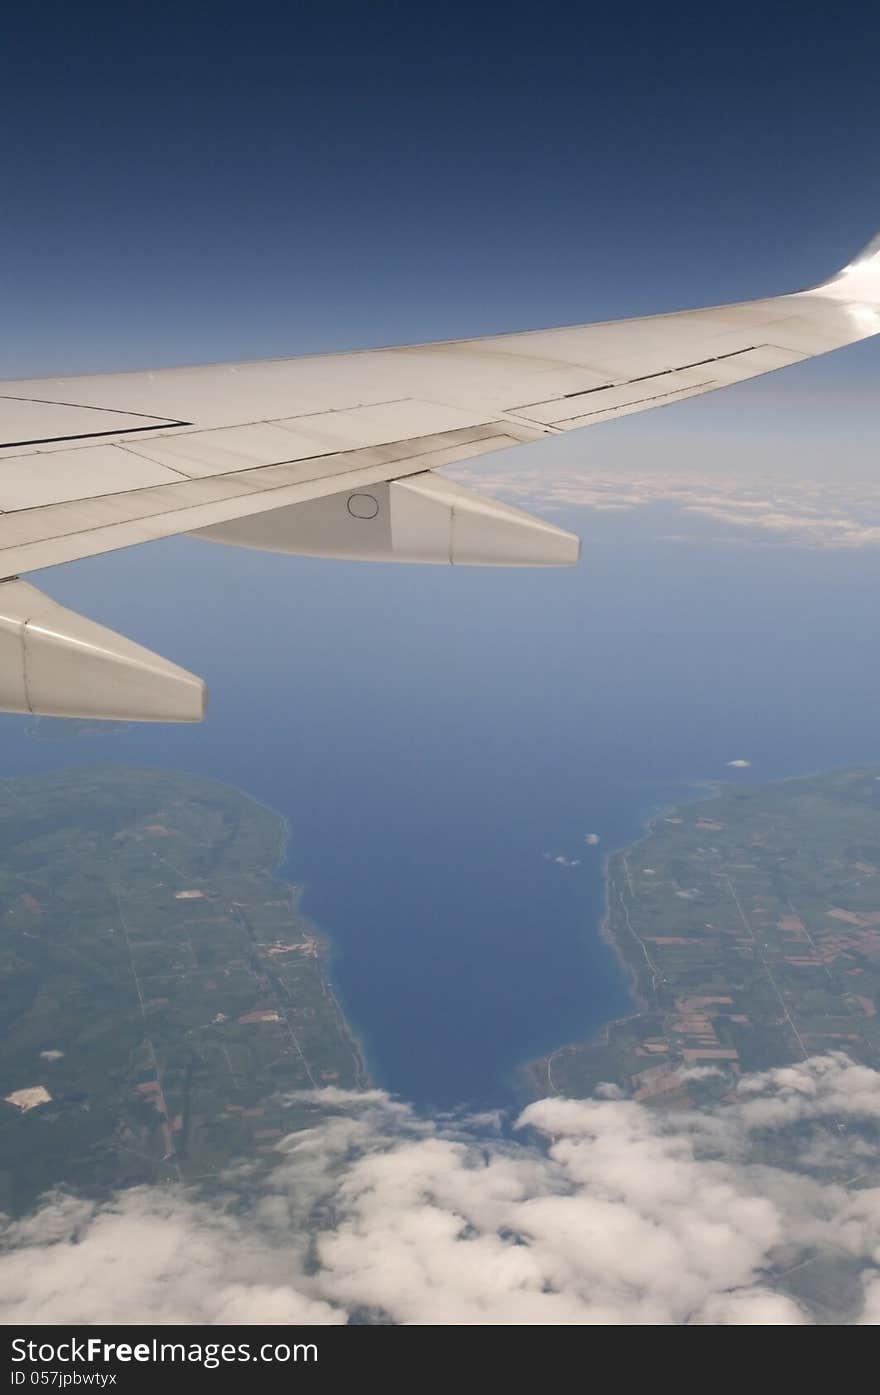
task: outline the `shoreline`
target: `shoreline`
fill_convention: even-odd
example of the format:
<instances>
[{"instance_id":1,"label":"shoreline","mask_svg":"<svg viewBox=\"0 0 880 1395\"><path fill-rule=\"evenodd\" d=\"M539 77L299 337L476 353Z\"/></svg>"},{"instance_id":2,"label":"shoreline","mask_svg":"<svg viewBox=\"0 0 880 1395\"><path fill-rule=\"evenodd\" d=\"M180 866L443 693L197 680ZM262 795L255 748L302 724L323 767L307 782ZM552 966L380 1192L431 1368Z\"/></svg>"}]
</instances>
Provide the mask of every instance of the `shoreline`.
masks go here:
<instances>
[{"instance_id":1,"label":"shoreline","mask_svg":"<svg viewBox=\"0 0 880 1395\"><path fill-rule=\"evenodd\" d=\"M7 923L8 958L4 1020L4 1093L41 1087L37 1128L4 1105L4 1149L27 1160L0 1178L3 1208L16 1216L44 1191L61 1186L91 1196L100 1189L217 1179L228 1165L268 1166L279 1139L304 1125L294 1097L306 1091L320 1107L326 1085L361 1093L370 1081L364 1056L325 971L330 945L299 912L300 885L283 875L295 830L278 811L234 784L177 769L103 762L7 776L2 782Z\"/></svg>"},{"instance_id":2,"label":"shoreline","mask_svg":"<svg viewBox=\"0 0 880 1395\"><path fill-rule=\"evenodd\" d=\"M647 815L636 838L605 851L602 863L602 885L603 909L598 928L600 938L612 951L621 969L633 1010L605 1020L587 1036L563 1042L547 1053L524 1060L515 1072L516 1079L530 1102L542 1098L542 1093L537 1091L539 1069L543 1067L551 1094L560 1095L552 1081L552 1062L563 1053L588 1048L608 1048L612 1030L634 1021L652 1010L652 1005L639 989L638 975L612 931L610 923L611 865L613 859L631 853L651 837L659 823L679 809L702 803L720 796L727 783L720 778L682 783L698 793L695 798L665 803Z\"/></svg>"},{"instance_id":3,"label":"shoreline","mask_svg":"<svg viewBox=\"0 0 880 1395\"><path fill-rule=\"evenodd\" d=\"M288 889L291 916L298 918L312 936L318 948L318 960L323 991L336 1021L340 1034L350 1046L355 1064L356 1088L365 1090L376 1087L376 1082L361 1035L354 1028L342 1004L337 986L333 980L331 968L336 949L330 936L299 909L299 902L306 890L306 884L291 878L288 874L290 869L291 821L283 812L239 786L212 776L198 776L235 792L275 817L279 822L280 836L276 859L268 868L272 876Z\"/></svg>"},{"instance_id":4,"label":"shoreline","mask_svg":"<svg viewBox=\"0 0 880 1395\"><path fill-rule=\"evenodd\" d=\"M876 932L880 865L880 777L877 766L860 765L765 780L702 781L696 795L651 812L638 839L609 853L602 871L606 905L599 932L627 971L633 1010L605 1021L598 1030L525 1062L520 1077L535 1098L545 1093L589 1099L605 1082L627 1097L670 1105L713 1097L739 1073L791 1065L811 1054L840 1050L873 1065L880 1047L876 1013ZM823 971L821 995L811 975Z\"/></svg>"},{"instance_id":5,"label":"shoreline","mask_svg":"<svg viewBox=\"0 0 880 1395\"><path fill-rule=\"evenodd\" d=\"M652 837L657 825L681 808L719 797L726 783L720 780L695 782L693 788L705 791L697 798L664 805L656 812L649 815L642 825L642 832L633 841L608 850L604 857L602 871L604 908L599 928L600 937L614 952L629 982L628 987L635 1001L641 1005L640 1011L648 1010L651 1005L640 996L633 972L610 928L610 876L612 859L633 852ZM605 1034L616 1022L630 1021L638 1013L628 1013L621 1017L608 1020L598 1031ZM585 1039L579 1045L592 1044Z\"/></svg>"},{"instance_id":6,"label":"shoreline","mask_svg":"<svg viewBox=\"0 0 880 1395\"><path fill-rule=\"evenodd\" d=\"M300 911L298 903L305 890L305 884L288 876L292 828L290 818L276 807L233 782L211 775L159 765L124 766L104 761L78 767L83 770L107 771L117 774L124 768L135 774L145 772L213 784L238 796L273 816L278 825L278 841L273 860L268 861L264 870L287 889L291 917L298 916L313 937L318 948L318 960L322 986L341 1034L351 1048L359 1089L374 1088L376 1083L361 1035L355 1030L343 1006L331 972L332 960L336 950L331 938ZM4 777L11 780L33 778L27 774ZM55 772L42 772L48 776Z\"/></svg>"},{"instance_id":7,"label":"shoreline","mask_svg":"<svg viewBox=\"0 0 880 1395\"><path fill-rule=\"evenodd\" d=\"M7 781L47 778L76 771L118 775L125 770L134 775L142 774L213 785L246 801L272 816L277 822L277 839L273 850L261 868L282 885L288 893L291 916L298 915L317 944L320 975L325 995L341 1033L350 1045L360 1089L377 1088L376 1078L363 1034L356 1029L345 1009L341 994L332 974L332 966L337 950L332 938L299 910L299 900L308 888L294 877L291 861L292 824L287 815L272 804L230 780L200 771L157 763L118 762L102 759L73 763L45 770L21 771L1 777ZM65 740L75 740L79 733L65 733Z\"/></svg>"}]
</instances>

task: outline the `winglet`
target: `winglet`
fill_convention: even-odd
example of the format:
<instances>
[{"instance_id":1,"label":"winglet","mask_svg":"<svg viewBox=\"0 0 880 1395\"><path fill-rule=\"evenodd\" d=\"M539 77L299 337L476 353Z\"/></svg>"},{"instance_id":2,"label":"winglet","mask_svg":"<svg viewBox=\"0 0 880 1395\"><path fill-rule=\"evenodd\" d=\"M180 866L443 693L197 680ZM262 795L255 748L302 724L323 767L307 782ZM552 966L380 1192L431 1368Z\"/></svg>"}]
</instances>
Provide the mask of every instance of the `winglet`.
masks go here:
<instances>
[{"instance_id":1,"label":"winglet","mask_svg":"<svg viewBox=\"0 0 880 1395\"><path fill-rule=\"evenodd\" d=\"M827 281L811 289L809 293L830 299L866 302L870 304L880 304L880 233L878 233L854 259Z\"/></svg>"}]
</instances>

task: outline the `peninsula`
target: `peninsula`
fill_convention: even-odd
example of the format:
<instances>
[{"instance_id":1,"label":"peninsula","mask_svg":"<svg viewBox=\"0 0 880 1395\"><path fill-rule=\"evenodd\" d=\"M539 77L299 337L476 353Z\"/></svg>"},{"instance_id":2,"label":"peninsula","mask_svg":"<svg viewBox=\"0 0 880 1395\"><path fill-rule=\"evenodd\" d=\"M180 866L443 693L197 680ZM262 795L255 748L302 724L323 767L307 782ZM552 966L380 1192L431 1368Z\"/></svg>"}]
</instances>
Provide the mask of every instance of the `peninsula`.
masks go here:
<instances>
[{"instance_id":1,"label":"peninsula","mask_svg":"<svg viewBox=\"0 0 880 1395\"><path fill-rule=\"evenodd\" d=\"M605 933L629 970L638 1007L631 1017L610 1023L597 1041L567 1045L525 1067L529 1092L586 1097L602 1082L612 1082L637 1099L666 1104L694 1103L730 1085L731 1075L794 1062L834 1048L872 1066L880 1066L880 768L867 768L758 785L736 784L707 800L657 816L641 841L608 857Z\"/></svg>"},{"instance_id":2,"label":"peninsula","mask_svg":"<svg viewBox=\"0 0 880 1395\"><path fill-rule=\"evenodd\" d=\"M312 1116L296 1105L297 1092L327 1085L355 1089L367 1083L361 1055L327 980L322 941L297 909L297 889L276 876L285 856L286 826L282 817L239 791L210 780L162 771L106 767L0 780L0 1198L0 1210L18 1213L49 1187L63 1185L89 1193L141 1183L210 1178L234 1160L270 1158L282 1138Z\"/></svg>"}]
</instances>

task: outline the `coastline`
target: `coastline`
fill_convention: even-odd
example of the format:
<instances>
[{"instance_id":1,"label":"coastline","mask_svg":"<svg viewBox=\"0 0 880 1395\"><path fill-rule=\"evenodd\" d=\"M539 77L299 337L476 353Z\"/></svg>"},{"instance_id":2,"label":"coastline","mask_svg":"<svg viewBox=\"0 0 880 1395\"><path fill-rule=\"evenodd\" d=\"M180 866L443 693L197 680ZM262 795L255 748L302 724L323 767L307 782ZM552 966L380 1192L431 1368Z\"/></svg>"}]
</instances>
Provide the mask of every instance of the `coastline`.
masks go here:
<instances>
[{"instance_id":1,"label":"coastline","mask_svg":"<svg viewBox=\"0 0 880 1395\"><path fill-rule=\"evenodd\" d=\"M323 991L340 1033L350 1047L355 1064L356 1088L365 1090L376 1086L375 1076L370 1066L363 1037L354 1027L342 1004L339 991L332 975L332 963L337 950L329 936L299 909L299 903L306 890L306 885L290 876L291 820L277 808L237 785L211 777L200 776L232 790L260 808L271 814L278 822L280 836L275 861L270 864L267 870L288 889L291 916L304 924L317 947L319 968Z\"/></svg>"},{"instance_id":2,"label":"coastline","mask_svg":"<svg viewBox=\"0 0 880 1395\"><path fill-rule=\"evenodd\" d=\"M337 986L333 980L331 966L336 950L330 937L299 910L299 902L306 889L305 884L291 877L291 821L284 813L268 802L236 784L213 775L155 765L123 767L109 761L81 767L82 771L95 770L117 774L125 767L135 774L140 771L215 785L234 794L272 816L277 828L277 845L264 870L287 889L291 918L298 918L315 941L322 988L341 1035L350 1047L359 1088L368 1089L376 1084L362 1036L355 1029L341 1002ZM28 775L5 777L14 780Z\"/></svg>"},{"instance_id":3,"label":"coastline","mask_svg":"<svg viewBox=\"0 0 880 1395\"><path fill-rule=\"evenodd\" d=\"M601 934L626 967L635 1011L608 1021L588 1039L572 1041L526 1063L521 1076L533 1091L589 1099L603 1083L635 1100L679 1108L722 1095L741 1073L790 1066L811 1056L840 1050L872 1067L880 1054L876 949L880 911L880 778L876 766L859 766L757 782L713 782L703 786L702 796L652 814L641 837L609 854L605 871L606 908Z\"/></svg>"},{"instance_id":4,"label":"coastline","mask_svg":"<svg viewBox=\"0 0 880 1395\"><path fill-rule=\"evenodd\" d=\"M647 816L638 837L632 841L608 850L603 859L602 875L603 887L603 911L599 929L600 937L612 949L622 968L628 983L628 989L640 1011L649 1010L651 1005L639 992L637 979L610 927L611 861L616 857L631 853L650 839L661 821L674 815L677 811L719 796L725 787L725 782L721 780L695 781L692 788L703 791L698 797L664 805ZM606 1034L610 1028L617 1023L631 1020L637 1013L628 1013L621 1017L610 1019L600 1027L597 1035ZM592 1044L590 1039L585 1039L581 1044Z\"/></svg>"},{"instance_id":5,"label":"coastline","mask_svg":"<svg viewBox=\"0 0 880 1395\"><path fill-rule=\"evenodd\" d=\"M727 782L720 779L701 779L682 782L684 787L695 792L694 798L677 799L654 808L642 821L637 837L607 850L602 859L602 890L603 908L598 927L599 938L611 949L620 968L632 1006L632 1010L604 1021L587 1036L561 1043L548 1053L522 1061L515 1074L517 1086L528 1102L545 1097L549 1088L550 1094L560 1094L553 1083L552 1068L554 1060L567 1053L578 1051L608 1049L612 1032L634 1022L652 1011L653 1005L641 990L638 973L611 929L611 873L613 860L633 852L650 838L661 821L674 815L677 811L718 797L727 786ZM542 1075L547 1084L540 1084Z\"/></svg>"},{"instance_id":6,"label":"coastline","mask_svg":"<svg viewBox=\"0 0 880 1395\"><path fill-rule=\"evenodd\" d=\"M225 1166L242 1158L265 1166L284 1135L304 1125L291 1096L330 1086L361 1092L370 1081L363 1053L325 972L330 947L298 911L299 885L278 874L289 854L291 828L278 812L231 783L178 770L100 763L2 779L5 943L10 949L4 969L3 1076L7 1093L40 1089L36 1128L30 1113L3 1106L3 1153L22 1160L0 1178L2 1209L16 1215L40 1193L59 1185L82 1191L217 1178Z\"/></svg>"}]
</instances>

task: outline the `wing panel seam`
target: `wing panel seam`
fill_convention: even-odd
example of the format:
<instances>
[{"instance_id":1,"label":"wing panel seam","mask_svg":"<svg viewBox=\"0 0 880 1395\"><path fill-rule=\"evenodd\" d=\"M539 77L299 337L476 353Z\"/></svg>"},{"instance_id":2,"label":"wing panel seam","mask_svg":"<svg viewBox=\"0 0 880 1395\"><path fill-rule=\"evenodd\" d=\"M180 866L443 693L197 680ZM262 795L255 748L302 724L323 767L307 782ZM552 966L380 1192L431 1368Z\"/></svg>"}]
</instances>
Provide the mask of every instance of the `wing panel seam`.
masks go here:
<instances>
[{"instance_id":1,"label":"wing panel seam","mask_svg":"<svg viewBox=\"0 0 880 1395\"><path fill-rule=\"evenodd\" d=\"M153 419L149 425L130 427L117 427L106 430L0 442L0 449L14 449L26 446L79 441L87 442L93 439L151 431L158 432L164 429L192 426L191 422ZM119 413L123 415L144 415L133 413ZM54 405L68 405L66 404L50 404Z\"/></svg>"},{"instance_id":2,"label":"wing panel seam","mask_svg":"<svg viewBox=\"0 0 880 1395\"><path fill-rule=\"evenodd\" d=\"M529 408L547 406L552 404L596 393L620 389L638 383L685 372L693 368L725 360L768 347L766 344L759 344L679 365L656 372L625 379L616 380L590 387L562 394L558 397L538 400L506 409L511 412L523 412Z\"/></svg>"},{"instance_id":3,"label":"wing panel seam","mask_svg":"<svg viewBox=\"0 0 880 1395\"><path fill-rule=\"evenodd\" d=\"M493 423L485 423L472 428L461 428L447 433L343 451L332 451L294 460L273 462L210 476L192 477L182 475L180 485L168 482L107 492L78 499L53 501L20 509L0 511L0 518L12 519L27 515L36 515L47 509L82 506L116 497L147 498L153 491L184 489L187 485L198 486L210 481L235 483L259 471L269 471L289 465L307 465L314 461L335 460L358 469L358 457L369 452L397 449L403 451L421 440L425 447L415 452L393 456L386 462L389 466L420 458L438 450L475 444L502 436L512 440L505 432L499 432ZM443 436L457 436L459 432L476 431L480 433L464 439L443 440ZM176 507L197 507L201 505L172 505L168 508L157 510L158 515L177 511ZM325 478L321 473L297 482L305 484ZM119 519L107 524L89 525L90 529L116 525ZM156 514L139 515L139 519L157 516ZM270 491L266 490L252 491L257 494ZM0 543L0 556L4 549Z\"/></svg>"}]
</instances>

